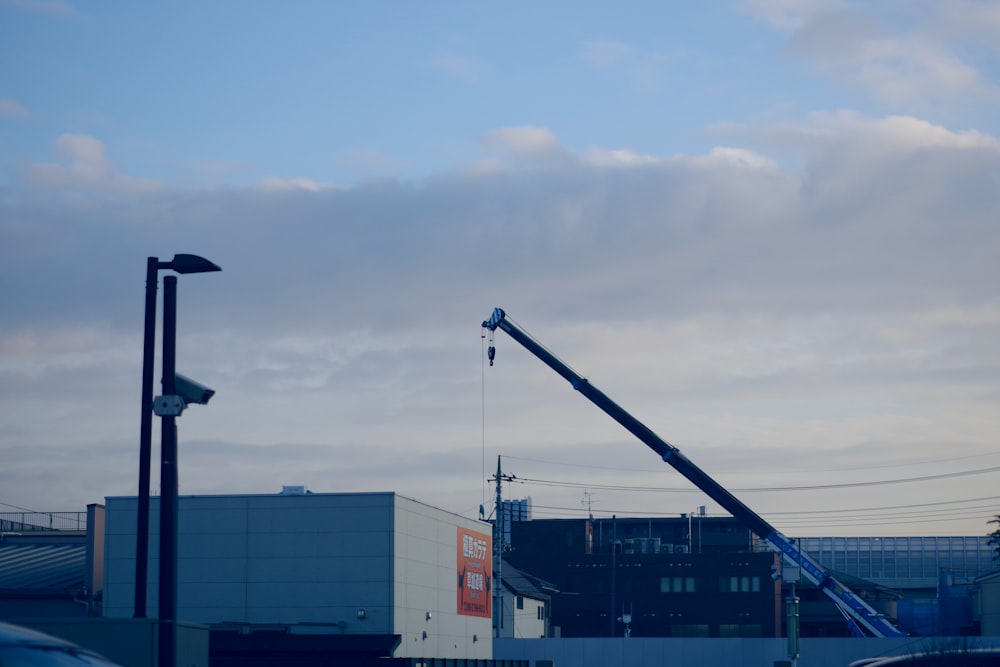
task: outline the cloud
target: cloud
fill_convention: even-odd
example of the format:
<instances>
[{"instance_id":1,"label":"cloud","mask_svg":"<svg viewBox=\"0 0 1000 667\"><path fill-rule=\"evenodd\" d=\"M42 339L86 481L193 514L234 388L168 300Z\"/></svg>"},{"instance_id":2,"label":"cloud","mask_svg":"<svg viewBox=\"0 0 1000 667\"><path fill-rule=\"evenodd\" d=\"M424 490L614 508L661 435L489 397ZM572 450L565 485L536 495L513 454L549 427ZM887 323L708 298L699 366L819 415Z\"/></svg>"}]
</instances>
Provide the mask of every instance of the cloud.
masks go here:
<instances>
[{"instance_id":1,"label":"cloud","mask_svg":"<svg viewBox=\"0 0 1000 667\"><path fill-rule=\"evenodd\" d=\"M131 177L119 173L112 162L106 157L104 143L90 135L71 134L67 133L60 136L56 142L57 154L63 163L37 163L29 166L23 173L24 181L35 187L53 190L91 189L124 192L134 192L153 191L161 188L162 184L151 179Z\"/></svg>"},{"instance_id":2,"label":"cloud","mask_svg":"<svg viewBox=\"0 0 1000 667\"><path fill-rule=\"evenodd\" d=\"M861 89L889 109L910 109L959 108L964 104L996 104L1000 99L1000 87L986 77L968 51L956 38L961 37L964 44L969 35L991 35L982 41L994 43L1000 18L985 5L972 3L921 3L899 7L896 13L881 13L877 7L867 4L820 0L760 0L744 3L749 10L778 29L788 32L787 46L790 53L804 58L818 72Z\"/></svg>"},{"instance_id":3,"label":"cloud","mask_svg":"<svg viewBox=\"0 0 1000 667\"><path fill-rule=\"evenodd\" d=\"M83 14L70 3L60 0L3 0L3 4L14 8L37 13L65 17L79 17Z\"/></svg>"},{"instance_id":4,"label":"cloud","mask_svg":"<svg viewBox=\"0 0 1000 667\"><path fill-rule=\"evenodd\" d=\"M607 68L615 66L627 61L633 56L634 49L628 45L620 42L608 41L593 41L585 44L583 57L587 61L600 67Z\"/></svg>"},{"instance_id":5,"label":"cloud","mask_svg":"<svg viewBox=\"0 0 1000 667\"><path fill-rule=\"evenodd\" d=\"M563 161L571 158L567 151L561 147L554 134L547 128L531 126L501 128L486 133L482 140L484 146L491 150L512 158L519 163L547 163Z\"/></svg>"},{"instance_id":6,"label":"cloud","mask_svg":"<svg viewBox=\"0 0 1000 667\"><path fill-rule=\"evenodd\" d=\"M843 10L851 5L843 0L743 0L742 5L747 11L761 18L777 29L791 31L801 28L816 16Z\"/></svg>"},{"instance_id":7,"label":"cloud","mask_svg":"<svg viewBox=\"0 0 1000 667\"><path fill-rule=\"evenodd\" d=\"M699 58L698 54L684 50L675 50L668 53L643 51L623 42L598 40L584 44L582 57L584 61L604 71L622 73L635 90L645 92L656 91L661 88L671 65L681 61L691 61Z\"/></svg>"},{"instance_id":8,"label":"cloud","mask_svg":"<svg viewBox=\"0 0 1000 667\"><path fill-rule=\"evenodd\" d=\"M0 202L0 303L0 419L5 466L0 486L22 506L63 509L134 489L144 258L192 251L219 263L223 272L179 277L178 369L218 390L210 406L183 415L184 492L277 491L282 484L306 484L315 491L390 489L458 512L477 507L496 453L643 470L664 485L674 478L649 452L500 332L496 368L486 367L479 323L498 305L631 412L708 469L751 470L778 486L791 466L835 467L848 453L860 469L903 451L912 461L994 453L1000 325L996 294L1000 157L996 136L956 130L913 116L870 117L842 110L778 126L726 126L716 147L702 154L653 155L614 147L569 151L549 127L501 127L482 138L504 169L447 171L416 182L365 181L346 188L284 178L241 189L128 188L99 138L69 134L57 140L59 178L17 184ZM46 463L83 449L95 455L74 461L74 485L39 485ZM536 488L549 505L580 506L576 493ZM625 495L606 498L608 509L649 508L648 501ZM938 495L978 493L980 480L970 478ZM607 471L600 478L630 485L639 475ZM88 193L84 201L58 196L65 187ZM686 511L699 503L689 494L675 501ZM830 478L814 471L806 483Z\"/></svg>"},{"instance_id":9,"label":"cloud","mask_svg":"<svg viewBox=\"0 0 1000 667\"><path fill-rule=\"evenodd\" d=\"M187 167L201 176L208 177L214 180L228 176L245 174L256 169L255 165L244 161L224 160L198 160L189 162Z\"/></svg>"},{"instance_id":10,"label":"cloud","mask_svg":"<svg viewBox=\"0 0 1000 667\"><path fill-rule=\"evenodd\" d=\"M971 99L981 101L1000 100L1000 88L985 79L972 63L966 61L948 45L933 42L918 34L890 35L864 17L847 13L822 17L798 30L790 39L789 47L793 52L807 56L818 69L859 86L881 101L896 108L928 100Z\"/></svg>"},{"instance_id":11,"label":"cloud","mask_svg":"<svg viewBox=\"0 0 1000 667\"><path fill-rule=\"evenodd\" d=\"M30 116L30 112L22 105L16 101L8 98L0 98L0 117L4 117L18 119L26 118Z\"/></svg>"},{"instance_id":12,"label":"cloud","mask_svg":"<svg viewBox=\"0 0 1000 667\"><path fill-rule=\"evenodd\" d=\"M659 162L662 160L655 156L638 154L632 151L623 149L611 150L596 148L587 151L582 157L585 162L598 166L610 167L617 166L627 167L632 166L651 165Z\"/></svg>"},{"instance_id":13,"label":"cloud","mask_svg":"<svg viewBox=\"0 0 1000 667\"><path fill-rule=\"evenodd\" d=\"M371 149L357 149L340 152L336 157L338 163L350 166L353 170L366 177L375 176L389 176L397 174L405 170L407 166L403 160L385 152Z\"/></svg>"},{"instance_id":14,"label":"cloud","mask_svg":"<svg viewBox=\"0 0 1000 667\"><path fill-rule=\"evenodd\" d=\"M430 61L433 66L457 78L470 82L475 82L479 80L484 69L484 65L479 59L469 56L452 52L444 52L431 57Z\"/></svg>"},{"instance_id":15,"label":"cloud","mask_svg":"<svg viewBox=\"0 0 1000 667\"><path fill-rule=\"evenodd\" d=\"M302 178L295 178L289 179L278 177L269 177L262 180L258 185L261 190L266 191L282 192L298 190L310 191L315 192L330 189L333 185L321 183L312 179Z\"/></svg>"}]
</instances>

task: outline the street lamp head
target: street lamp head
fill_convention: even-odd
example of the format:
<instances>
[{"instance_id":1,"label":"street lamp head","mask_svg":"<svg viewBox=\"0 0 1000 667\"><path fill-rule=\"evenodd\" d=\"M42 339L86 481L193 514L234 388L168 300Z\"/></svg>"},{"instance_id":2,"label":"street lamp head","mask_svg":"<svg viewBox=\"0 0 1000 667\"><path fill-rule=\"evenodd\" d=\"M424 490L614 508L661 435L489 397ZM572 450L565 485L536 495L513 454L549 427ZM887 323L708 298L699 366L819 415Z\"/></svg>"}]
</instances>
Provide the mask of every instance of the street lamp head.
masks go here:
<instances>
[{"instance_id":1,"label":"street lamp head","mask_svg":"<svg viewBox=\"0 0 1000 667\"><path fill-rule=\"evenodd\" d=\"M173 260L169 262L161 263L162 268L168 268L180 274L199 273L221 271L220 267L212 262L202 257L191 254L175 254Z\"/></svg>"}]
</instances>

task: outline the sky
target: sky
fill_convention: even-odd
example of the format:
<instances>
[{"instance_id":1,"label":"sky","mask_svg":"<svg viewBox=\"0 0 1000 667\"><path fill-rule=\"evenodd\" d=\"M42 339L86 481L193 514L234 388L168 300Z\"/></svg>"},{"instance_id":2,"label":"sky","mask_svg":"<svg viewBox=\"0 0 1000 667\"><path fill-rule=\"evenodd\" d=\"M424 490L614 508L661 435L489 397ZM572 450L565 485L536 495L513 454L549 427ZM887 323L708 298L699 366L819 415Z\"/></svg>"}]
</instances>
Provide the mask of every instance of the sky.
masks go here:
<instances>
[{"instance_id":1,"label":"sky","mask_svg":"<svg viewBox=\"0 0 1000 667\"><path fill-rule=\"evenodd\" d=\"M178 420L180 494L276 493L289 484L320 492L395 492L464 516L491 515L499 456L503 498L531 498L536 519L726 513L504 332L496 332L496 365L488 366L482 323L495 307L788 536L986 535L1000 503L1000 3L977 0L743 0L709 2L365 3L223 1L155 3L0 0L0 511L72 511L137 491L145 259L192 252L217 263L222 272L179 276L177 370L217 391L207 406L190 406Z\"/></svg>"}]
</instances>

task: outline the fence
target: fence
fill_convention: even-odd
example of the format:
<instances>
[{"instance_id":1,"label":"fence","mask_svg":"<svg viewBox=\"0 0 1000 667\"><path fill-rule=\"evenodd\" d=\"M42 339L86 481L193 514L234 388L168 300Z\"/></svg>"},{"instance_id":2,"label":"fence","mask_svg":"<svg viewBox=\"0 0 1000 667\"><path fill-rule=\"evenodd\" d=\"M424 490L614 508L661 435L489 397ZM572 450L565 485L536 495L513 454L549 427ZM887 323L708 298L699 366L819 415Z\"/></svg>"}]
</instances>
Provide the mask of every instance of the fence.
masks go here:
<instances>
[{"instance_id":1,"label":"fence","mask_svg":"<svg viewBox=\"0 0 1000 667\"><path fill-rule=\"evenodd\" d=\"M87 527L87 512L48 512L12 511L10 512L0 512L0 532L71 531L85 531Z\"/></svg>"}]
</instances>

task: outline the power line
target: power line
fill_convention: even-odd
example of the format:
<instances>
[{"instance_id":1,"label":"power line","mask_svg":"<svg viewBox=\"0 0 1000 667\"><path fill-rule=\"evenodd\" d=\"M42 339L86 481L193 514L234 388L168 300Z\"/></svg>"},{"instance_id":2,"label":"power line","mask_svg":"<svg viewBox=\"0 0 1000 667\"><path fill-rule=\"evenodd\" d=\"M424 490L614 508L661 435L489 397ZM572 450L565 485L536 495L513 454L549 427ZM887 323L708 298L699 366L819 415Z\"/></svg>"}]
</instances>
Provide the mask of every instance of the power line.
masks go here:
<instances>
[{"instance_id":1,"label":"power line","mask_svg":"<svg viewBox=\"0 0 1000 667\"><path fill-rule=\"evenodd\" d=\"M981 520L985 523L993 514L988 511L984 512L979 508L969 508L969 513L957 513L953 511L947 511L943 513L927 512L909 516L904 514L862 517L825 517L819 520L807 517L790 517L782 519L782 526L797 527L828 528L842 526L880 526L905 525L944 522L953 522L957 520ZM545 509L544 516L550 518L582 518L582 510L570 507L532 505L534 510ZM612 515L640 517L663 517L663 512L619 510L601 510L604 519Z\"/></svg>"},{"instance_id":2,"label":"power line","mask_svg":"<svg viewBox=\"0 0 1000 667\"><path fill-rule=\"evenodd\" d=\"M730 491L743 493L766 492L803 491L867 487L920 482L985 474L1000 471L1000 466L994 467L915 477L859 482L787 486L731 488ZM524 477L515 480L522 483L532 483L544 486L579 488L596 488L608 490L643 492L701 492L695 488L655 487L623 485L608 485L550 480Z\"/></svg>"},{"instance_id":3,"label":"power line","mask_svg":"<svg viewBox=\"0 0 1000 667\"><path fill-rule=\"evenodd\" d=\"M856 471L905 467L923 465L931 465L1000 455L1000 451L956 457L905 462L898 462L882 465L867 465L855 467L787 470L778 471L742 470L715 470L717 474L738 475L793 474L823 472L852 472ZM568 467L613 471L646 473L650 470L646 468L638 469L565 462L504 454L505 458L516 460Z\"/></svg>"}]
</instances>

